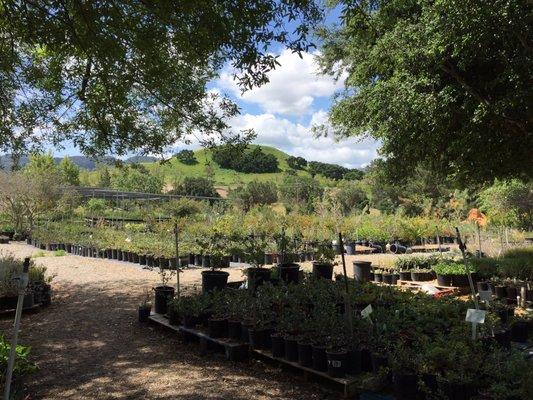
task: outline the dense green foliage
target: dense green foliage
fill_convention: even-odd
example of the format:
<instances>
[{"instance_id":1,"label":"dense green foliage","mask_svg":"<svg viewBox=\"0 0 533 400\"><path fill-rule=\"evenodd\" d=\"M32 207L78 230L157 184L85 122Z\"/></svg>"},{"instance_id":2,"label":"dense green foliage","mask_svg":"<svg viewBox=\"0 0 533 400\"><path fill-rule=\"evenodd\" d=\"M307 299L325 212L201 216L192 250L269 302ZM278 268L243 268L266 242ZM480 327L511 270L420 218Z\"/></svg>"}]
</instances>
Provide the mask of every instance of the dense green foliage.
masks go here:
<instances>
[{"instance_id":1,"label":"dense green foliage","mask_svg":"<svg viewBox=\"0 0 533 400\"><path fill-rule=\"evenodd\" d=\"M182 163L188 165L193 165L198 163L193 151L185 149L180 151L174 156Z\"/></svg>"},{"instance_id":2,"label":"dense green foliage","mask_svg":"<svg viewBox=\"0 0 533 400\"><path fill-rule=\"evenodd\" d=\"M276 185L270 182L263 182L253 181L244 187L239 187L231 191L230 196L237 206L248 212L253 206L271 204L277 202L278 198Z\"/></svg>"},{"instance_id":3,"label":"dense green foliage","mask_svg":"<svg viewBox=\"0 0 533 400\"><path fill-rule=\"evenodd\" d=\"M149 173L149 171L141 164L133 164L117 169L112 178L112 186L115 188L127 191L132 191L150 193L161 193L164 183L161 177Z\"/></svg>"},{"instance_id":4,"label":"dense green foliage","mask_svg":"<svg viewBox=\"0 0 533 400\"><path fill-rule=\"evenodd\" d=\"M348 179L360 179L363 175L362 171L356 170L358 169L351 170L345 167L339 165L320 162L314 161L308 162L308 172L313 176L317 175L321 175L327 178L335 180Z\"/></svg>"},{"instance_id":5,"label":"dense green foliage","mask_svg":"<svg viewBox=\"0 0 533 400\"><path fill-rule=\"evenodd\" d=\"M317 181L311 177L286 174L279 186L280 196L288 209L292 209L296 206L301 206L303 210L311 211L313 208L313 203L322 196L323 189Z\"/></svg>"},{"instance_id":6,"label":"dense green foliage","mask_svg":"<svg viewBox=\"0 0 533 400\"><path fill-rule=\"evenodd\" d=\"M533 62L530 44L533 40L533 31L530 21L531 3L523 0L480 2L476 0L348 1L333 1L342 8L342 25L321 31L324 43L321 61L324 71L339 75L345 71L348 90L337 99L329 115L337 136L371 136L381 141L381 151L397 177L410 172L422 161L433 171L442 175L451 175L462 183L474 183L523 174L530 177L533 170L531 122L531 85L530 78Z\"/></svg>"},{"instance_id":7,"label":"dense green foliage","mask_svg":"<svg viewBox=\"0 0 533 400\"><path fill-rule=\"evenodd\" d=\"M130 150L139 150L159 152L191 132L200 131L210 136L227 128L224 117L235 115L237 108L229 99L215 99L207 90L207 84L222 66L230 64L238 71L241 85L247 88L267 82L266 74L276 66L276 58L265 50L271 45L283 45L298 53L308 50L310 44L308 39L309 27L321 18L321 11L313 1L227 0L214 0L199 2L166 0L154 2L94 0L89 2L73 1L25 1L0 3L0 146L4 149L21 150L25 148L45 145L42 138L60 146L65 139L73 140L85 153L102 153L106 151L123 154ZM289 30L284 22L288 19L293 21Z\"/></svg>"},{"instance_id":8,"label":"dense green foliage","mask_svg":"<svg viewBox=\"0 0 533 400\"><path fill-rule=\"evenodd\" d=\"M219 195L216 191L214 187L213 183L210 179L201 177L187 177L169 193L174 194L189 196L212 197L219 197Z\"/></svg>"},{"instance_id":9,"label":"dense green foliage","mask_svg":"<svg viewBox=\"0 0 533 400\"><path fill-rule=\"evenodd\" d=\"M278 162L275 156L263 152L260 147L254 147L251 151L246 149L246 146L235 146L228 144L213 148L212 152L213 156L213 159L220 167L246 173L270 173L278 171Z\"/></svg>"},{"instance_id":10,"label":"dense green foliage","mask_svg":"<svg viewBox=\"0 0 533 400\"><path fill-rule=\"evenodd\" d=\"M289 167L295 170L302 170L306 168L308 163L307 162L303 157L299 157L291 156L287 158L287 163Z\"/></svg>"},{"instance_id":11,"label":"dense green foliage","mask_svg":"<svg viewBox=\"0 0 533 400\"><path fill-rule=\"evenodd\" d=\"M487 213L491 223L495 225L528 229L533 229L533 186L531 183L527 184L514 178L513 180L501 181L496 180L493 185L486 188L479 193L479 201L481 210Z\"/></svg>"}]
</instances>

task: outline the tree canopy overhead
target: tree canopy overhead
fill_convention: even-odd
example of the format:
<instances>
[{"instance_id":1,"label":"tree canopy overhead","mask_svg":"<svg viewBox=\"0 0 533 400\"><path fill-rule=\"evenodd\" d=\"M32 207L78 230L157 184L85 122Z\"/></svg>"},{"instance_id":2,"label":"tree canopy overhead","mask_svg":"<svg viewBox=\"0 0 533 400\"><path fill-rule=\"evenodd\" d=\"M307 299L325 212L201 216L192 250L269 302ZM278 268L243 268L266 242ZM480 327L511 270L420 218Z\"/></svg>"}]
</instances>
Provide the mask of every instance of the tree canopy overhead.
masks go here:
<instances>
[{"instance_id":1,"label":"tree canopy overhead","mask_svg":"<svg viewBox=\"0 0 533 400\"><path fill-rule=\"evenodd\" d=\"M533 29L529 19L532 11L531 3L526 0L496 0L488 1L466 0L346 0L333 2L342 7L342 25L323 31L324 45L321 63L324 71L335 74L347 73L347 90L337 99L329 115L337 137L371 135L382 143L381 151L394 171L399 175L412 172L421 160L442 174L453 175L458 181L466 183L489 181L496 177L531 176L533 165L531 150L533 146L531 103L532 97L531 85Z\"/></svg>"},{"instance_id":2,"label":"tree canopy overhead","mask_svg":"<svg viewBox=\"0 0 533 400\"><path fill-rule=\"evenodd\" d=\"M313 1L267 0L205 0L159 1L129 0L117 2L110 0L83 1L79 0L9 0L0 2L0 145L4 151L19 151L37 147L46 139L56 146L69 139L87 154L100 154L111 151L122 154L130 150L158 152L190 133L214 134L227 128L223 118L237 113L237 107L226 99L217 99L209 94L206 85L223 65L230 64L236 69L243 89L267 82L266 73L276 66L276 58L266 50L273 44L278 43L298 52L306 51L310 45L308 38L309 29L321 16L321 10Z\"/></svg>"}]
</instances>

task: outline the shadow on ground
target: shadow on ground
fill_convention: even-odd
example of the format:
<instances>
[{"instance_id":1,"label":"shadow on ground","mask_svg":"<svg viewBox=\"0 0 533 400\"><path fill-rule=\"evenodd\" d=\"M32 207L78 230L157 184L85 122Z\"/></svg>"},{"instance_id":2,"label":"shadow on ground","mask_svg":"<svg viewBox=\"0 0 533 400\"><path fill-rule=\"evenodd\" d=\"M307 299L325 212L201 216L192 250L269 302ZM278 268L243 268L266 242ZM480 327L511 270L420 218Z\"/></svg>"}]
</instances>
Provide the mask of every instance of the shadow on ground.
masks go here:
<instances>
[{"instance_id":1,"label":"shadow on ground","mask_svg":"<svg viewBox=\"0 0 533 400\"><path fill-rule=\"evenodd\" d=\"M62 282L57 289L52 305L38 313L23 317L20 342L32 346L32 358L39 365L39 371L28 378L26 383L33 399L174 399L193 400L216 399L330 399L339 398L339 394L323 392L317 385L307 383L291 372L285 372L257 361L239 364L228 363L220 354L201 356L197 345L184 343L175 335L152 326L142 325L137 322L137 306L141 289L146 282L125 279L112 282L107 281L95 282L81 286ZM1 319L0 331L11 335L11 319Z\"/></svg>"}]
</instances>

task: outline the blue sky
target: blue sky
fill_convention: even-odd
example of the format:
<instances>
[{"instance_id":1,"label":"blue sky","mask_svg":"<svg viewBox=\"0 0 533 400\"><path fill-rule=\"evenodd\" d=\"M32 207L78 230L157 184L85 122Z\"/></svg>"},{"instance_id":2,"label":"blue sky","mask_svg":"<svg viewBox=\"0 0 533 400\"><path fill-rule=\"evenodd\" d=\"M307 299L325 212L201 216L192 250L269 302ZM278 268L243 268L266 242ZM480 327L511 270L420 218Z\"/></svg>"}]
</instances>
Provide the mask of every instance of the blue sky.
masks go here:
<instances>
[{"instance_id":1,"label":"blue sky","mask_svg":"<svg viewBox=\"0 0 533 400\"><path fill-rule=\"evenodd\" d=\"M279 66L269 74L270 83L241 94L240 90L233 78L233 71L228 68L221 71L219 78L209 84L209 90L229 97L237 103L242 113L229 121L232 130L236 131L253 128L257 135L255 143L273 146L292 155L301 156L308 160L335 163L350 167L364 167L377 156L378 143L368 138L364 140L349 139L337 142L332 136L315 138L312 132L313 125L320 125L329 123L327 115L331 105L333 95L344 88L342 80L335 83L332 77L320 75L317 71L316 57L319 55L318 51L311 53L304 53L302 58L286 49L276 46L271 49L272 53L278 56ZM335 9L328 14L327 23L332 24L338 20L339 10ZM80 152L68 145L64 151L54 152L58 155L72 155ZM186 147L178 142L172 152L179 149L200 147L193 137L192 144Z\"/></svg>"}]
</instances>

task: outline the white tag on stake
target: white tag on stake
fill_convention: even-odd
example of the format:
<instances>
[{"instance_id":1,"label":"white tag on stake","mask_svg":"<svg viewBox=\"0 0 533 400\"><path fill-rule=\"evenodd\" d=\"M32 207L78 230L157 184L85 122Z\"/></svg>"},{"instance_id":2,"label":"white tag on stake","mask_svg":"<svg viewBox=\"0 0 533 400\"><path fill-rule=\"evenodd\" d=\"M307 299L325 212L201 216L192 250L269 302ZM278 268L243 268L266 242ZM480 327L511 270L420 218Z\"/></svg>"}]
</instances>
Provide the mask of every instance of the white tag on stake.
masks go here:
<instances>
[{"instance_id":1,"label":"white tag on stake","mask_svg":"<svg viewBox=\"0 0 533 400\"><path fill-rule=\"evenodd\" d=\"M366 308L361 311L361 316L364 318L369 318L369 317L373 310L371 304L369 304Z\"/></svg>"},{"instance_id":2,"label":"white tag on stake","mask_svg":"<svg viewBox=\"0 0 533 400\"><path fill-rule=\"evenodd\" d=\"M467 312L465 320L472 323L477 324L483 324L485 320L486 310L468 309Z\"/></svg>"}]
</instances>

